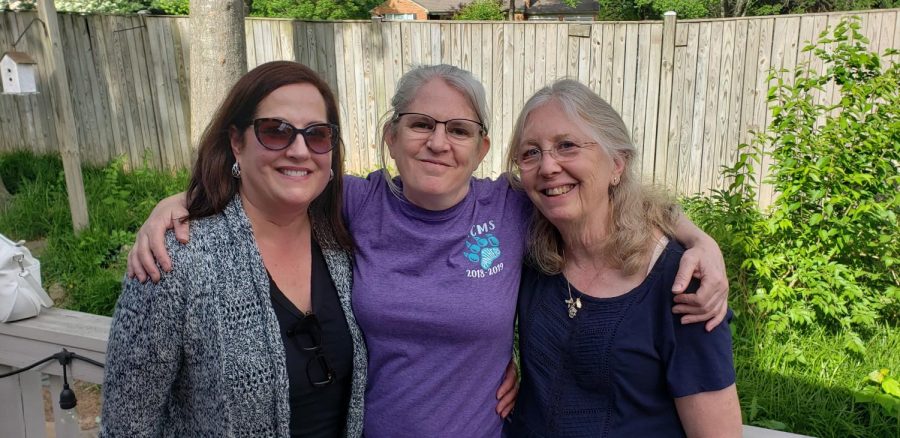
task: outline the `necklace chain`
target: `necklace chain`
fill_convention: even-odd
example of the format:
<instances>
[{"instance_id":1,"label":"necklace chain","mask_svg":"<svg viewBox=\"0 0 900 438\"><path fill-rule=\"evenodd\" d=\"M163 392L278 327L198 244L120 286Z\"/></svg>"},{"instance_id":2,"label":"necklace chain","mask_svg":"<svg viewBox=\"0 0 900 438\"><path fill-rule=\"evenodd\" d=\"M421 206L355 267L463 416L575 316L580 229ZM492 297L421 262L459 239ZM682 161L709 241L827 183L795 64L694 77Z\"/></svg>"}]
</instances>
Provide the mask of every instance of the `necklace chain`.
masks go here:
<instances>
[{"instance_id":1,"label":"necklace chain","mask_svg":"<svg viewBox=\"0 0 900 438\"><path fill-rule=\"evenodd\" d=\"M572 293L570 284L567 278L568 299L564 300L567 306L568 313L568 317L571 319L575 317L577 313L582 307L580 296L574 299Z\"/></svg>"}]
</instances>

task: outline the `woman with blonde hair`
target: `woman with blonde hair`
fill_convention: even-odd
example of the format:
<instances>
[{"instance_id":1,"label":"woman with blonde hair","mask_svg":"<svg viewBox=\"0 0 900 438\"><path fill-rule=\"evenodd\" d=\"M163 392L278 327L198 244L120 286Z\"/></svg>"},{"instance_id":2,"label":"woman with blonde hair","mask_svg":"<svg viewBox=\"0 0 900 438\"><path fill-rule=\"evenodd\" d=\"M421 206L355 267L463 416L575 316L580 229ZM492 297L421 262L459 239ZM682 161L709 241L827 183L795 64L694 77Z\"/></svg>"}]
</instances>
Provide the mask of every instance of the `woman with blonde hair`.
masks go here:
<instances>
[{"instance_id":1,"label":"woman with blonde hair","mask_svg":"<svg viewBox=\"0 0 900 438\"><path fill-rule=\"evenodd\" d=\"M741 421L732 360L730 331L726 322L708 333L697 325L682 325L672 314L671 289L685 248L671 239L679 213L673 201L642 185L631 169L635 152L624 123L612 107L582 83L564 79L536 92L520 112L507 156L507 168L513 185L524 190L536 207L528 238L528 266L524 270L518 305L522 376L521 389L509 432L513 437L590 437L647 436L740 437Z\"/></svg>"}]
</instances>

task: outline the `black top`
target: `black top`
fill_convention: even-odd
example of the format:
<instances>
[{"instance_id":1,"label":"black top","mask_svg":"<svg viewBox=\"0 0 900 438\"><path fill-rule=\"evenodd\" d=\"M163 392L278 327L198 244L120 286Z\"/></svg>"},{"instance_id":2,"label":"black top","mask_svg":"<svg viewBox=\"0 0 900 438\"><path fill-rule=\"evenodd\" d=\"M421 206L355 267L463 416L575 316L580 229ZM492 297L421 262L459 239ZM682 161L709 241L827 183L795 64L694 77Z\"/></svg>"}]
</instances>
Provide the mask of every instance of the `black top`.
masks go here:
<instances>
[{"instance_id":1,"label":"black top","mask_svg":"<svg viewBox=\"0 0 900 438\"><path fill-rule=\"evenodd\" d=\"M617 297L599 298L583 295L573 286L571 295L580 298L583 305L574 318L569 318L565 301L569 296L566 278L561 275L547 276L527 267L523 271L518 307L519 335L522 375L521 387L508 436L517 438L550 437L681 437L685 435L674 402L674 398L723 389L735 382L729 326L726 321L707 334L702 323L682 325L677 316L672 314L673 298L671 289L684 249L673 239L642 283L631 291Z\"/></svg>"},{"instance_id":2,"label":"black top","mask_svg":"<svg viewBox=\"0 0 900 438\"><path fill-rule=\"evenodd\" d=\"M280 291L270 275L270 292L285 349L287 371L289 382L289 401L291 409L290 430L292 437L337 437L342 435L345 427L351 389L353 352L352 341L339 299L320 248L314 239L312 243L311 280L311 293L312 313L305 315Z\"/></svg>"}]
</instances>

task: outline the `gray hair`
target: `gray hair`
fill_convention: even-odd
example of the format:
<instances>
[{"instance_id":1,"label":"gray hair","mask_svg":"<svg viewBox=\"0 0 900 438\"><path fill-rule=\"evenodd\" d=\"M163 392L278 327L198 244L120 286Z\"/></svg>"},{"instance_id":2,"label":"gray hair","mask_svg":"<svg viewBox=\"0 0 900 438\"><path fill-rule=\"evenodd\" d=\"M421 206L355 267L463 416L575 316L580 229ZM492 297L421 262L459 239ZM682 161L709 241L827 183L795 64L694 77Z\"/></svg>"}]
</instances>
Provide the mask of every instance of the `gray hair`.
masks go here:
<instances>
[{"instance_id":1,"label":"gray hair","mask_svg":"<svg viewBox=\"0 0 900 438\"><path fill-rule=\"evenodd\" d=\"M393 183L387 164L387 154L384 138L389 129L394 129L398 114L406 111L422 86L434 79L441 79L448 85L460 92L467 98L479 121L483 124L485 134L489 132L490 114L487 103L485 90L480 81L473 76L471 72L448 64L416 66L402 76L398 82L395 93L390 102L390 107L382 119L379 144L382 170L390 188L396 193L400 192L398 187Z\"/></svg>"},{"instance_id":2,"label":"gray hair","mask_svg":"<svg viewBox=\"0 0 900 438\"><path fill-rule=\"evenodd\" d=\"M506 171L512 176L516 168L515 162L516 150L521 142L526 120L532 111L552 101L559 103L569 118L590 135L592 140L600 144L611 157L620 159L625 166L621 179L622 183L634 181L632 161L637 152L623 120L612 106L585 85L573 79L561 79L539 90L526 102L517 119L509 146L506 163Z\"/></svg>"},{"instance_id":3,"label":"gray hair","mask_svg":"<svg viewBox=\"0 0 900 438\"><path fill-rule=\"evenodd\" d=\"M655 241L654 233L648 232L654 228L671 237L680 211L671 198L663 191L645 186L635 177L633 166L636 149L630 138L626 125L612 106L586 86L576 80L564 79L555 82L536 92L525 104L517 120L507 153L506 168L512 185L521 189L521 181L514 176L517 169L515 162L516 152L521 142L526 120L532 111L551 102L557 102L562 106L566 116L592 137L613 159L619 159L624 166L619 183L609 187L609 197L611 204L611 220L608 226L608 237L602 247L606 262L630 275L638 271ZM561 272L565 264L564 243L559 231L536 209L530 229L528 243L529 261L544 273L553 274Z\"/></svg>"}]
</instances>

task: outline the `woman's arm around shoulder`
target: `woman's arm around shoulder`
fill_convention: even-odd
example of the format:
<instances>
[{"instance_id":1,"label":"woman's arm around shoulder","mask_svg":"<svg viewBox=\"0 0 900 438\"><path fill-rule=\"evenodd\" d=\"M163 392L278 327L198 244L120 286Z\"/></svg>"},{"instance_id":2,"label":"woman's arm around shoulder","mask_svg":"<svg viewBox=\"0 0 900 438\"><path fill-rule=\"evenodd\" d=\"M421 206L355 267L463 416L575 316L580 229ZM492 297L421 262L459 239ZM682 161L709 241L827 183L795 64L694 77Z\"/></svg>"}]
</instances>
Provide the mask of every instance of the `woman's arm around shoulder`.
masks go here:
<instances>
[{"instance_id":1,"label":"woman's arm around shoulder","mask_svg":"<svg viewBox=\"0 0 900 438\"><path fill-rule=\"evenodd\" d=\"M101 437L121 437L158 436L168 421L167 407L173 393L173 385L182 363L182 355L187 299L181 275L177 272L163 275L159 283L142 283L134 279L126 279L113 316L108 342L103 390ZM173 238L168 238L170 245L178 245Z\"/></svg>"}]
</instances>

